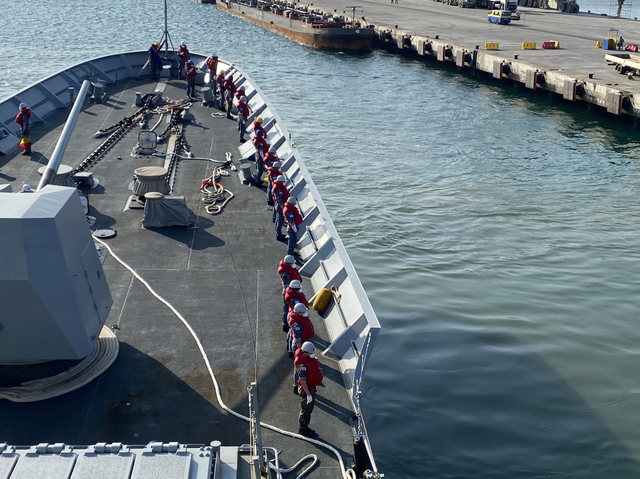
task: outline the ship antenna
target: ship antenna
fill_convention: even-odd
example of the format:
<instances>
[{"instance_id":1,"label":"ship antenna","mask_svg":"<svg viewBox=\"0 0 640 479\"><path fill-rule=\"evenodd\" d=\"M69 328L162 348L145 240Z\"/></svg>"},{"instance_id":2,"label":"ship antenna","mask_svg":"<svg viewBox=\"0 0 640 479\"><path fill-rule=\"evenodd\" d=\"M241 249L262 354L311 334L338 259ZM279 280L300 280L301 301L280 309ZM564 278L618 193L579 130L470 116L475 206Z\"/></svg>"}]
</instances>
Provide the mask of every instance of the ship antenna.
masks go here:
<instances>
[{"instance_id":1,"label":"ship antenna","mask_svg":"<svg viewBox=\"0 0 640 479\"><path fill-rule=\"evenodd\" d=\"M165 59L168 59L169 44L171 44L171 50L175 53L175 49L168 31L168 17L167 0L164 0L164 31L160 41L162 49L163 44L165 48Z\"/></svg>"},{"instance_id":2,"label":"ship antenna","mask_svg":"<svg viewBox=\"0 0 640 479\"><path fill-rule=\"evenodd\" d=\"M355 25L355 15L356 9L361 8L359 9L364 8L361 6L347 6L344 8L350 8L352 11L352 27L356 26Z\"/></svg>"}]
</instances>

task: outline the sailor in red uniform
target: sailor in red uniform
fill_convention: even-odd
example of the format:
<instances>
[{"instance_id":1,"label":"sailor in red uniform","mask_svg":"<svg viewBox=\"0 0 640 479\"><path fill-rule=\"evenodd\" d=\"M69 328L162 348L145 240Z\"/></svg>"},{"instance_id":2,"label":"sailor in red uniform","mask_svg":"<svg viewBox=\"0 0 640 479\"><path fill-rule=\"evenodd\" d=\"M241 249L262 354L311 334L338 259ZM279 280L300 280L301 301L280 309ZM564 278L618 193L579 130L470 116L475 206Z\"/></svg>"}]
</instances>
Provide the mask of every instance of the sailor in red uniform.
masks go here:
<instances>
[{"instance_id":1,"label":"sailor in red uniform","mask_svg":"<svg viewBox=\"0 0 640 479\"><path fill-rule=\"evenodd\" d=\"M216 78L218 62L218 57L216 53L211 53L211 55L207 58L206 63L207 67L209 71L209 84L213 91L213 96L216 97L217 85Z\"/></svg>"},{"instance_id":2,"label":"sailor in red uniform","mask_svg":"<svg viewBox=\"0 0 640 479\"><path fill-rule=\"evenodd\" d=\"M287 255L294 255L294 251L298 240L303 234L302 227L303 218L296 206L297 202L295 197L290 196L284 206L283 211L284 218L287 225L288 238L287 245Z\"/></svg>"},{"instance_id":3,"label":"sailor in red uniform","mask_svg":"<svg viewBox=\"0 0 640 479\"><path fill-rule=\"evenodd\" d=\"M284 206L290 194L286 187L286 179L283 175L279 175L273 183L271 188L274 205L272 220L275 224L276 239L279 241L285 240L285 236L282 233L282 228L284 225L284 217L283 212Z\"/></svg>"},{"instance_id":4,"label":"sailor in red uniform","mask_svg":"<svg viewBox=\"0 0 640 479\"><path fill-rule=\"evenodd\" d=\"M263 173L264 173L264 159L269 149L269 146L265 139L262 131L258 131L252 140L253 145L255 149L256 174L254 178L256 185L260 186Z\"/></svg>"},{"instance_id":5,"label":"sailor in red uniform","mask_svg":"<svg viewBox=\"0 0 640 479\"><path fill-rule=\"evenodd\" d=\"M186 91L188 98L196 98L195 85L195 81L197 74L197 70L192 59L185 63L186 79L187 84Z\"/></svg>"},{"instance_id":6,"label":"sailor in red uniform","mask_svg":"<svg viewBox=\"0 0 640 479\"><path fill-rule=\"evenodd\" d=\"M178 74L178 79L182 79L184 74L186 64L190 59L190 54L185 42L182 42L179 47L177 52L178 58L178 65L179 69Z\"/></svg>"},{"instance_id":7,"label":"sailor in red uniform","mask_svg":"<svg viewBox=\"0 0 640 479\"><path fill-rule=\"evenodd\" d=\"M237 116L238 129L239 133L239 142L245 142L244 135L246 131L246 125L248 117L250 114L250 109L247 103L247 99L245 96L241 96L238 101L237 108L238 113Z\"/></svg>"},{"instance_id":8,"label":"sailor in red uniform","mask_svg":"<svg viewBox=\"0 0 640 479\"><path fill-rule=\"evenodd\" d=\"M288 303L284 299L287 288L292 280L297 280L302 282L302 278L297 269L296 270L295 259L292 255L287 255L279 263L277 271L280 277L282 285L283 309L283 331L287 333L288 329L287 316L289 309Z\"/></svg>"},{"instance_id":9,"label":"sailor in red uniform","mask_svg":"<svg viewBox=\"0 0 640 479\"><path fill-rule=\"evenodd\" d=\"M297 376L298 392L300 399L300 403L299 428L298 433L306 437L317 438L318 436L314 430L309 427L312 412L314 408L316 392L318 386L322 386L324 376L318 360L316 357L314 344L306 340L302 345L295 353L294 366L294 372Z\"/></svg>"},{"instance_id":10,"label":"sailor in red uniform","mask_svg":"<svg viewBox=\"0 0 640 479\"><path fill-rule=\"evenodd\" d=\"M31 141L29 137L30 133L30 123L31 111L25 103L20 103L18 112L15 118L15 122L20 125L21 133L21 138L20 145L25 150L22 155L32 155L31 145Z\"/></svg>"},{"instance_id":11,"label":"sailor in red uniform","mask_svg":"<svg viewBox=\"0 0 640 479\"><path fill-rule=\"evenodd\" d=\"M288 324L287 316L289 312L293 311L296 304L301 303L305 305L309 309L309 303L305 295L302 290L302 285L300 280L291 280L288 287L285 290L284 300L288 306L287 313L283 317L283 324Z\"/></svg>"},{"instance_id":12,"label":"sailor in red uniform","mask_svg":"<svg viewBox=\"0 0 640 479\"><path fill-rule=\"evenodd\" d=\"M216 79L218 94L218 107L220 110L224 110L224 83L225 79L224 74L224 70L220 70L218 76L217 74Z\"/></svg>"},{"instance_id":13,"label":"sailor in red uniform","mask_svg":"<svg viewBox=\"0 0 640 479\"><path fill-rule=\"evenodd\" d=\"M291 358L293 358L296 350L300 348L303 342L311 340L315 334L313 325L309 317L309 310L303 303L297 303L294 307L293 311L290 311L288 315L288 322L289 330L287 336L287 349Z\"/></svg>"},{"instance_id":14,"label":"sailor in red uniform","mask_svg":"<svg viewBox=\"0 0 640 479\"><path fill-rule=\"evenodd\" d=\"M272 193L272 187L273 183L278 176L282 175L282 172L280 170L281 165L279 161L276 161L266 166L268 182L267 187L267 206L273 206L274 204Z\"/></svg>"},{"instance_id":15,"label":"sailor in red uniform","mask_svg":"<svg viewBox=\"0 0 640 479\"><path fill-rule=\"evenodd\" d=\"M267 133L264 129L262 125L263 123L263 118L259 117L252 123L252 125L254 134L258 134L256 133L260 130L264 131L263 132L263 137L267 138Z\"/></svg>"},{"instance_id":16,"label":"sailor in red uniform","mask_svg":"<svg viewBox=\"0 0 640 479\"><path fill-rule=\"evenodd\" d=\"M233 100L236 90L235 84L234 84L232 75L228 75L224 82L223 87L226 109L226 116L229 120L231 117L231 112Z\"/></svg>"}]
</instances>

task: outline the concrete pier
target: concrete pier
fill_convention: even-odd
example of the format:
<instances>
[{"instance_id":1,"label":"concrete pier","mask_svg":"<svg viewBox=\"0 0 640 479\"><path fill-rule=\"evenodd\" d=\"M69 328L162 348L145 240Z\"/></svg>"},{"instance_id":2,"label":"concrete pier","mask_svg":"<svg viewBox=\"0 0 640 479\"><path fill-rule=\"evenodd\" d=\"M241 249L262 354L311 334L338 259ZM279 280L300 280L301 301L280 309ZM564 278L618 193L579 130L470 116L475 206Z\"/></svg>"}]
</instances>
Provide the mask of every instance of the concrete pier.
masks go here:
<instances>
[{"instance_id":1,"label":"concrete pier","mask_svg":"<svg viewBox=\"0 0 640 479\"><path fill-rule=\"evenodd\" d=\"M547 90L551 96L574 102L583 102L593 109L603 109L614 115L634 117L636 124L640 119L640 77L623 75L605 61L605 54L615 52L596 48L596 42L607 37L609 29L617 29L627 43L640 43L640 22L630 19L620 19L587 13L571 14L534 8L520 7L523 16L509 25L490 24L487 19L488 10L459 8L429 0L398 0L398 4L388 3L384 0L356 2L364 8L355 15L361 23L375 25L378 47L419 55L505 81L513 81L532 89ZM351 13L341 0L314 0L313 7L330 12L343 12L350 17ZM542 49L542 42L559 42L559 49ZM524 42L535 43L536 49L523 49ZM497 44L498 50L485 49L486 44Z\"/></svg>"}]
</instances>

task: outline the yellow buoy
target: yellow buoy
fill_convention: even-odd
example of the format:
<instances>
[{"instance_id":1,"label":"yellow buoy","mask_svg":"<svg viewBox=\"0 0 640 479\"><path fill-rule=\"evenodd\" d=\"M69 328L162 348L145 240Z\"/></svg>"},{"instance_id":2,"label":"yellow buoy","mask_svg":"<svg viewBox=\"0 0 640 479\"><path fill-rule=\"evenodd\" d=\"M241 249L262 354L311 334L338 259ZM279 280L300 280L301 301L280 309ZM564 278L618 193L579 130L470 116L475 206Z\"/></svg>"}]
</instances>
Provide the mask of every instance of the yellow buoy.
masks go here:
<instances>
[{"instance_id":1,"label":"yellow buoy","mask_svg":"<svg viewBox=\"0 0 640 479\"><path fill-rule=\"evenodd\" d=\"M326 288L322 288L317 294L314 300L313 305L314 309L319 312L323 312L326 308L331 300L332 294L331 290Z\"/></svg>"}]
</instances>

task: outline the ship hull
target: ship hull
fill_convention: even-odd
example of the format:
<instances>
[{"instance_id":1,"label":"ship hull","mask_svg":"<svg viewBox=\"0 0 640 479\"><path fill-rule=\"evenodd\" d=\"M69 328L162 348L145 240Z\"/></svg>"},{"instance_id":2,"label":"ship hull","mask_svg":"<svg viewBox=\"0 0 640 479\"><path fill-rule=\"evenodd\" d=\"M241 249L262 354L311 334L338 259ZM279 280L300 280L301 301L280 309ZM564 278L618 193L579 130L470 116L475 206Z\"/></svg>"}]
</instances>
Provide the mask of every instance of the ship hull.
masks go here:
<instances>
[{"instance_id":1,"label":"ship hull","mask_svg":"<svg viewBox=\"0 0 640 479\"><path fill-rule=\"evenodd\" d=\"M312 24L286 17L233 2L228 3L217 2L218 6L225 11L270 30L277 32L303 44L319 49L357 53L368 53L372 51L372 44L374 33L373 28L319 28Z\"/></svg>"}]
</instances>

